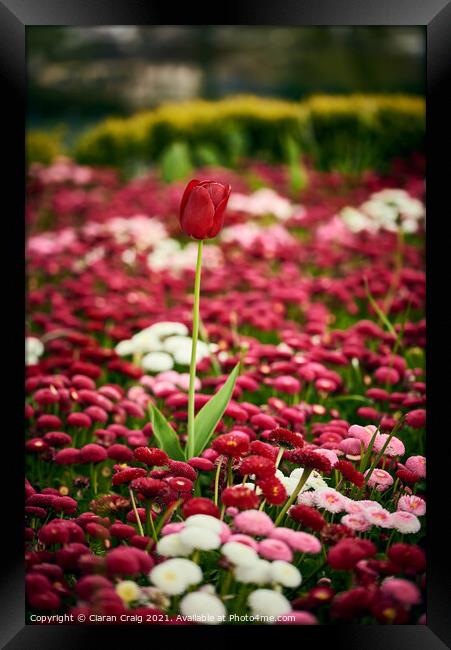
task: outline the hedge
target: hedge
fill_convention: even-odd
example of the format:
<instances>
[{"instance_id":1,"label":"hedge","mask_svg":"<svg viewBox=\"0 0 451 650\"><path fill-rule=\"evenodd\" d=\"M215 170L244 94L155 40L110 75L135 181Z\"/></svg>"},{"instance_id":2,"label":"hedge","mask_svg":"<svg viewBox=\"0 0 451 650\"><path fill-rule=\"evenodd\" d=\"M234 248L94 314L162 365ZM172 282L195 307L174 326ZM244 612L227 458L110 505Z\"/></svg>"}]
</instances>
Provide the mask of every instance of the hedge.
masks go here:
<instances>
[{"instance_id":1,"label":"hedge","mask_svg":"<svg viewBox=\"0 0 451 650\"><path fill-rule=\"evenodd\" d=\"M364 95L330 96L312 96L303 102L293 102L249 96L230 97L217 101L193 101L163 105L153 110L139 113L127 118L108 118L81 135L70 153L80 163L118 167L131 172L138 165L159 164L167 181L185 175L194 166L208 164L235 167L241 159L248 157L258 158L272 162L291 162L294 152L298 151L311 157L318 168L358 171L368 168L383 169L394 156L403 156L422 149L425 126L425 106L423 98L398 95Z\"/></svg>"}]
</instances>

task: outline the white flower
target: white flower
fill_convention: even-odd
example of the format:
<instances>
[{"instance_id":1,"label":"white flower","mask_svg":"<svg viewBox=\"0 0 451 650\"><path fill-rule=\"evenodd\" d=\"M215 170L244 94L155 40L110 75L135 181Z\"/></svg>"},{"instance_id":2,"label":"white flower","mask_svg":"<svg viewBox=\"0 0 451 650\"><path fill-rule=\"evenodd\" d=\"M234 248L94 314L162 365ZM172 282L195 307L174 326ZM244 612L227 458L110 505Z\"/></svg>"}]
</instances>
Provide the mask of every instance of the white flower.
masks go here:
<instances>
[{"instance_id":1,"label":"white flower","mask_svg":"<svg viewBox=\"0 0 451 650\"><path fill-rule=\"evenodd\" d=\"M139 332L132 337L132 341L134 346L133 352L143 354L156 351L160 351L161 347L161 342L157 336L152 332L151 328L146 328Z\"/></svg>"},{"instance_id":2,"label":"white flower","mask_svg":"<svg viewBox=\"0 0 451 650\"><path fill-rule=\"evenodd\" d=\"M220 520L216 518L209 515L200 514L196 514L191 516L186 519L185 524L186 527L192 527L207 529L217 534L220 534L222 530L222 524Z\"/></svg>"},{"instance_id":3,"label":"white flower","mask_svg":"<svg viewBox=\"0 0 451 650\"><path fill-rule=\"evenodd\" d=\"M182 323L174 321L163 321L156 323L149 327L149 331L155 336L160 339L171 337L174 335L182 336L182 337L187 335L189 330L188 330L187 326Z\"/></svg>"},{"instance_id":4,"label":"white flower","mask_svg":"<svg viewBox=\"0 0 451 650\"><path fill-rule=\"evenodd\" d=\"M186 366L190 365L191 358L192 338L184 336L172 336L164 341L163 346L164 350L172 354L177 364ZM208 345L201 341L198 341L196 352L196 358L197 362L210 355L210 351Z\"/></svg>"},{"instance_id":5,"label":"white flower","mask_svg":"<svg viewBox=\"0 0 451 650\"><path fill-rule=\"evenodd\" d=\"M145 370L156 373L172 369L174 364L172 357L168 354L164 352L150 352L143 357L141 361L141 365Z\"/></svg>"},{"instance_id":6,"label":"white flower","mask_svg":"<svg viewBox=\"0 0 451 650\"><path fill-rule=\"evenodd\" d=\"M37 364L40 358L44 352L44 346L42 342L38 338L34 337L27 337L25 341L25 349L26 365L33 365Z\"/></svg>"},{"instance_id":7,"label":"white flower","mask_svg":"<svg viewBox=\"0 0 451 650\"><path fill-rule=\"evenodd\" d=\"M369 228L370 224L370 221L367 216L358 210L354 208L350 207L345 207L340 211L339 215L345 224L351 232L357 233L364 230Z\"/></svg>"},{"instance_id":8,"label":"white flower","mask_svg":"<svg viewBox=\"0 0 451 650\"><path fill-rule=\"evenodd\" d=\"M203 576L200 567L192 561L182 558L173 558L155 566L149 574L150 581L159 588L164 593L170 595L181 595L189 586L200 583Z\"/></svg>"},{"instance_id":9,"label":"white flower","mask_svg":"<svg viewBox=\"0 0 451 650\"><path fill-rule=\"evenodd\" d=\"M275 591L268 589L258 589L249 595L248 602L253 614L274 619L274 620L283 615L291 611L291 606L288 600L281 594Z\"/></svg>"},{"instance_id":10,"label":"white flower","mask_svg":"<svg viewBox=\"0 0 451 650\"><path fill-rule=\"evenodd\" d=\"M228 542L222 546L221 551L224 556L231 562L236 565L247 565L258 560L258 556L255 550L248 546L237 542Z\"/></svg>"},{"instance_id":11,"label":"white flower","mask_svg":"<svg viewBox=\"0 0 451 650\"><path fill-rule=\"evenodd\" d=\"M180 603L180 608L181 614L191 620L204 624L211 625L225 623L226 609L221 600L215 595L201 591L196 591L185 596Z\"/></svg>"},{"instance_id":12,"label":"white flower","mask_svg":"<svg viewBox=\"0 0 451 650\"><path fill-rule=\"evenodd\" d=\"M302 576L298 569L290 563L282 560L276 560L271 563L270 568L270 574L272 581L281 584L282 586L291 588L298 587L302 581Z\"/></svg>"},{"instance_id":13,"label":"white flower","mask_svg":"<svg viewBox=\"0 0 451 650\"><path fill-rule=\"evenodd\" d=\"M329 486L327 484L318 472L314 470L308 478L301 491L303 492L309 489L316 490L326 488ZM299 480L302 476L303 472L303 468L297 468L290 473L290 479L296 479L296 485Z\"/></svg>"},{"instance_id":14,"label":"white flower","mask_svg":"<svg viewBox=\"0 0 451 650\"><path fill-rule=\"evenodd\" d=\"M262 585L270 582L270 571L271 563L266 560L258 559L252 562L252 561L248 564L238 564L235 568L234 572L235 578L238 582L247 583L251 583L259 585Z\"/></svg>"},{"instance_id":15,"label":"white flower","mask_svg":"<svg viewBox=\"0 0 451 650\"><path fill-rule=\"evenodd\" d=\"M218 548L221 544L219 535L211 530L204 528L192 526L187 526L179 534L181 542L188 547L190 546L192 549L207 550L212 550Z\"/></svg>"},{"instance_id":16,"label":"white flower","mask_svg":"<svg viewBox=\"0 0 451 650\"><path fill-rule=\"evenodd\" d=\"M163 556L170 557L187 556L192 553L192 549L190 546L186 546L182 541L179 533L175 533L164 536L158 542L156 549L159 554Z\"/></svg>"},{"instance_id":17,"label":"white flower","mask_svg":"<svg viewBox=\"0 0 451 650\"><path fill-rule=\"evenodd\" d=\"M127 603L138 600L141 594L140 588L134 581L130 580L125 580L118 583L115 588L116 592L123 601L123 602Z\"/></svg>"},{"instance_id":18,"label":"white flower","mask_svg":"<svg viewBox=\"0 0 451 650\"><path fill-rule=\"evenodd\" d=\"M131 355L135 353L135 344L133 339L127 339L119 342L115 347L115 352L120 356L127 356Z\"/></svg>"}]
</instances>

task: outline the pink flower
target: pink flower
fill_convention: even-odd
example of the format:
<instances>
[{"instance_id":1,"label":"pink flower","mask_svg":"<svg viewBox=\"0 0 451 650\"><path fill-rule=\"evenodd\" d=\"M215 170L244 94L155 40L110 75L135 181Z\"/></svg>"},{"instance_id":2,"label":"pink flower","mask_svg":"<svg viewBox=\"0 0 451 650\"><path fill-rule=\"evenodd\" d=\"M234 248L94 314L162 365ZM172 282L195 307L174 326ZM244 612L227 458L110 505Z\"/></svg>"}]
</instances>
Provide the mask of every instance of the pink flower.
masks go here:
<instances>
[{"instance_id":1,"label":"pink flower","mask_svg":"<svg viewBox=\"0 0 451 650\"><path fill-rule=\"evenodd\" d=\"M390 441L385 449L384 454L391 457L404 455L405 451L405 447L402 441L396 437L392 437ZM373 449L378 452L380 452L386 443L387 439L389 438L389 434L378 434L375 439Z\"/></svg>"},{"instance_id":2,"label":"pink flower","mask_svg":"<svg viewBox=\"0 0 451 650\"><path fill-rule=\"evenodd\" d=\"M409 457L405 463L406 468L410 471L416 474L422 478L426 478L426 458L422 456L418 455L419 456L413 456Z\"/></svg>"},{"instance_id":3,"label":"pink flower","mask_svg":"<svg viewBox=\"0 0 451 650\"><path fill-rule=\"evenodd\" d=\"M321 543L314 535L301 531L295 531L295 535L293 539L290 544L293 549L304 553L317 554L321 552Z\"/></svg>"},{"instance_id":4,"label":"pink flower","mask_svg":"<svg viewBox=\"0 0 451 650\"><path fill-rule=\"evenodd\" d=\"M365 510L365 516L370 523L378 526L384 528L392 528L392 523L391 514L386 510L382 508L369 508Z\"/></svg>"},{"instance_id":5,"label":"pink flower","mask_svg":"<svg viewBox=\"0 0 451 650\"><path fill-rule=\"evenodd\" d=\"M327 449L323 448L321 448L317 450L316 451L317 454L325 456L330 462L332 467L334 467L339 461L337 454L332 450Z\"/></svg>"},{"instance_id":6,"label":"pink flower","mask_svg":"<svg viewBox=\"0 0 451 650\"><path fill-rule=\"evenodd\" d=\"M382 582L381 589L383 593L391 597L404 605L415 605L419 603L421 599L420 591L415 584L407 580L399 578L387 578Z\"/></svg>"},{"instance_id":7,"label":"pink flower","mask_svg":"<svg viewBox=\"0 0 451 650\"><path fill-rule=\"evenodd\" d=\"M291 563L293 556L292 552L287 544L281 540L268 538L262 541L258 545L258 553L263 557L270 560L283 560Z\"/></svg>"},{"instance_id":8,"label":"pink flower","mask_svg":"<svg viewBox=\"0 0 451 650\"><path fill-rule=\"evenodd\" d=\"M221 543L226 543L230 538L232 534L230 528L225 522L221 522L221 524L220 539Z\"/></svg>"},{"instance_id":9,"label":"pink flower","mask_svg":"<svg viewBox=\"0 0 451 650\"><path fill-rule=\"evenodd\" d=\"M161 530L161 535L164 536L179 532L184 529L186 523L182 522L173 522L175 523L170 523L165 525Z\"/></svg>"},{"instance_id":10,"label":"pink flower","mask_svg":"<svg viewBox=\"0 0 451 650\"><path fill-rule=\"evenodd\" d=\"M418 516L423 516L426 512L426 502L422 498L415 495L405 495L399 498L397 508L398 510L410 512Z\"/></svg>"},{"instance_id":11,"label":"pink flower","mask_svg":"<svg viewBox=\"0 0 451 650\"><path fill-rule=\"evenodd\" d=\"M404 534L409 534L418 532L421 528L421 524L418 518L413 514L409 512L399 510L391 514L391 524L393 528Z\"/></svg>"},{"instance_id":12,"label":"pink flower","mask_svg":"<svg viewBox=\"0 0 451 650\"><path fill-rule=\"evenodd\" d=\"M315 503L317 507L326 509L328 512L337 513L343 511L345 508L345 498L339 492L332 488L327 488L315 491Z\"/></svg>"},{"instance_id":13,"label":"pink flower","mask_svg":"<svg viewBox=\"0 0 451 650\"><path fill-rule=\"evenodd\" d=\"M241 534L233 534L228 538L227 542L235 542L243 544L253 548L256 552L258 548L258 542L254 540L254 539L247 535Z\"/></svg>"},{"instance_id":14,"label":"pink flower","mask_svg":"<svg viewBox=\"0 0 451 650\"><path fill-rule=\"evenodd\" d=\"M364 444L365 448L367 448L377 428L373 425L368 425L364 427L359 425L352 425L348 431L348 436L360 440Z\"/></svg>"},{"instance_id":15,"label":"pink flower","mask_svg":"<svg viewBox=\"0 0 451 650\"><path fill-rule=\"evenodd\" d=\"M247 534L258 536L264 536L269 534L274 527L274 524L272 520L266 513L256 510L248 510L239 513L234 519L234 524L237 529Z\"/></svg>"},{"instance_id":16,"label":"pink flower","mask_svg":"<svg viewBox=\"0 0 451 650\"><path fill-rule=\"evenodd\" d=\"M298 495L297 502L299 504L310 506L314 507L316 503L315 498L315 491L311 490L307 490L303 492L302 492Z\"/></svg>"},{"instance_id":17,"label":"pink flower","mask_svg":"<svg viewBox=\"0 0 451 650\"><path fill-rule=\"evenodd\" d=\"M338 449L343 452L347 455L354 456L360 456L361 452L361 443L360 439L352 437L344 439L338 444Z\"/></svg>"},{"instance_id":18,"label":"pink flower","mask_svg":"<svg viewBox=\"0 0 451 650\"><path fill-rule=\"evenodd\" d=\"M271 531L270 536L271 539L276 539L284 542L290 546L294 550L304 553L318 554L321 550L321 543L316 537L311 534L282 527L276 527Z\"/></svg>"},{"instance_id":19,"label":"pink flower","mask_svg":"<svg viewBox=\"0 0 451 650\"><path fill-rule=\"evenodd\" d=\"M369 529L371 525L364 514L357 513L353 514L349 514L345 515L341 518L341 523L346 526L352 530L359 532L364 532Z\"/></svg>"},{"instance_id":20,"label":"pink flower","mask_svg":"<svg viewBox=\"0 0 451 650\"><path fill-rule=\"evenodd\" d=\"M299 393L301 387L301 383L295 378L291 376L287 375L281 375L273 380L272 385L274 389L286 394L293 395Z\"/></svg>"},{"instance_id":21,"label":"pink flower","mask_svg":"<svg viewBox=\"0 0 451 650\"><path fill-rule=\"evenodd\" d=\"M377 491L382 492L384 491L394 483L393 478L387 471L377 468L372 471L372 472L368 480L367 485L371 488L376 488ZM365 471L365 476L371 471L369 470Z\"/></svg>"},{"instance_id":22,"label":"pink flower","mask_svg":"<svg viewBox=\"0 0 451 650\"><path fill-rule=\"evenodd\" d=\"M345 510L350 514L360 514L364 512L365 508L360 501L355 501L351 499L347 499L345 503Z\"/></svg>"}]
</instances>

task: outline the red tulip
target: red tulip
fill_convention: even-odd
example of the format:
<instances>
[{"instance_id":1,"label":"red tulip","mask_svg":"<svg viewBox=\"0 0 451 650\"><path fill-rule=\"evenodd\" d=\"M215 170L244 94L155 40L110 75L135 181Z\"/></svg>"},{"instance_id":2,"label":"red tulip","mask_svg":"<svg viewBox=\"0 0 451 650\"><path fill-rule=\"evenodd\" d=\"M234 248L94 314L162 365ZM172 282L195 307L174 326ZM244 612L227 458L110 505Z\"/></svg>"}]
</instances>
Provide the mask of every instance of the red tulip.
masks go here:
<instances>
[{"instance_id":1,"label":"red tulip","mask_svg":"<svg viewBox=\"0 0 451 650\"><path fill-rule=\"evenodd\" d=\"M220 231L223 225L224 213L231 191L230 185L225 185L211 181L204 181L192 180L188 184L183 195L180 207L180 224L184 233L197 240L202 240L215 237Z\"/></svg>"}]
</instances>

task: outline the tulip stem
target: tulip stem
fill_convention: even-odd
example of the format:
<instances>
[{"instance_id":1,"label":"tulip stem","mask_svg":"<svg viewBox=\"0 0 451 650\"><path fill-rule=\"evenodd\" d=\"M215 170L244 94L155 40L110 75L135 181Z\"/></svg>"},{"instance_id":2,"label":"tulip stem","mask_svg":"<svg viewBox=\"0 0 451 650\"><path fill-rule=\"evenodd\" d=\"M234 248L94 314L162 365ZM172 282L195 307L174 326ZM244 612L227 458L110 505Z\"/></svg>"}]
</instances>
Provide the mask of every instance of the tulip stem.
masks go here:
<instances>
[{"instance_id":1,"label":"tulip stem","mask_svg":"<svg viewBox=\"0 0 451 650\"><path fill-rule=\"evenodd\" d=\"M201 268L203 241L198 241L198 250L195 277L193 315L192 340L189 389L188 410L188 458L194 457L194 452L195 434L194 429L195 407L195 385L196 373L197 351L197 346L199 326L199 313L200 291Z\"/></svg>"}]
</instances>

